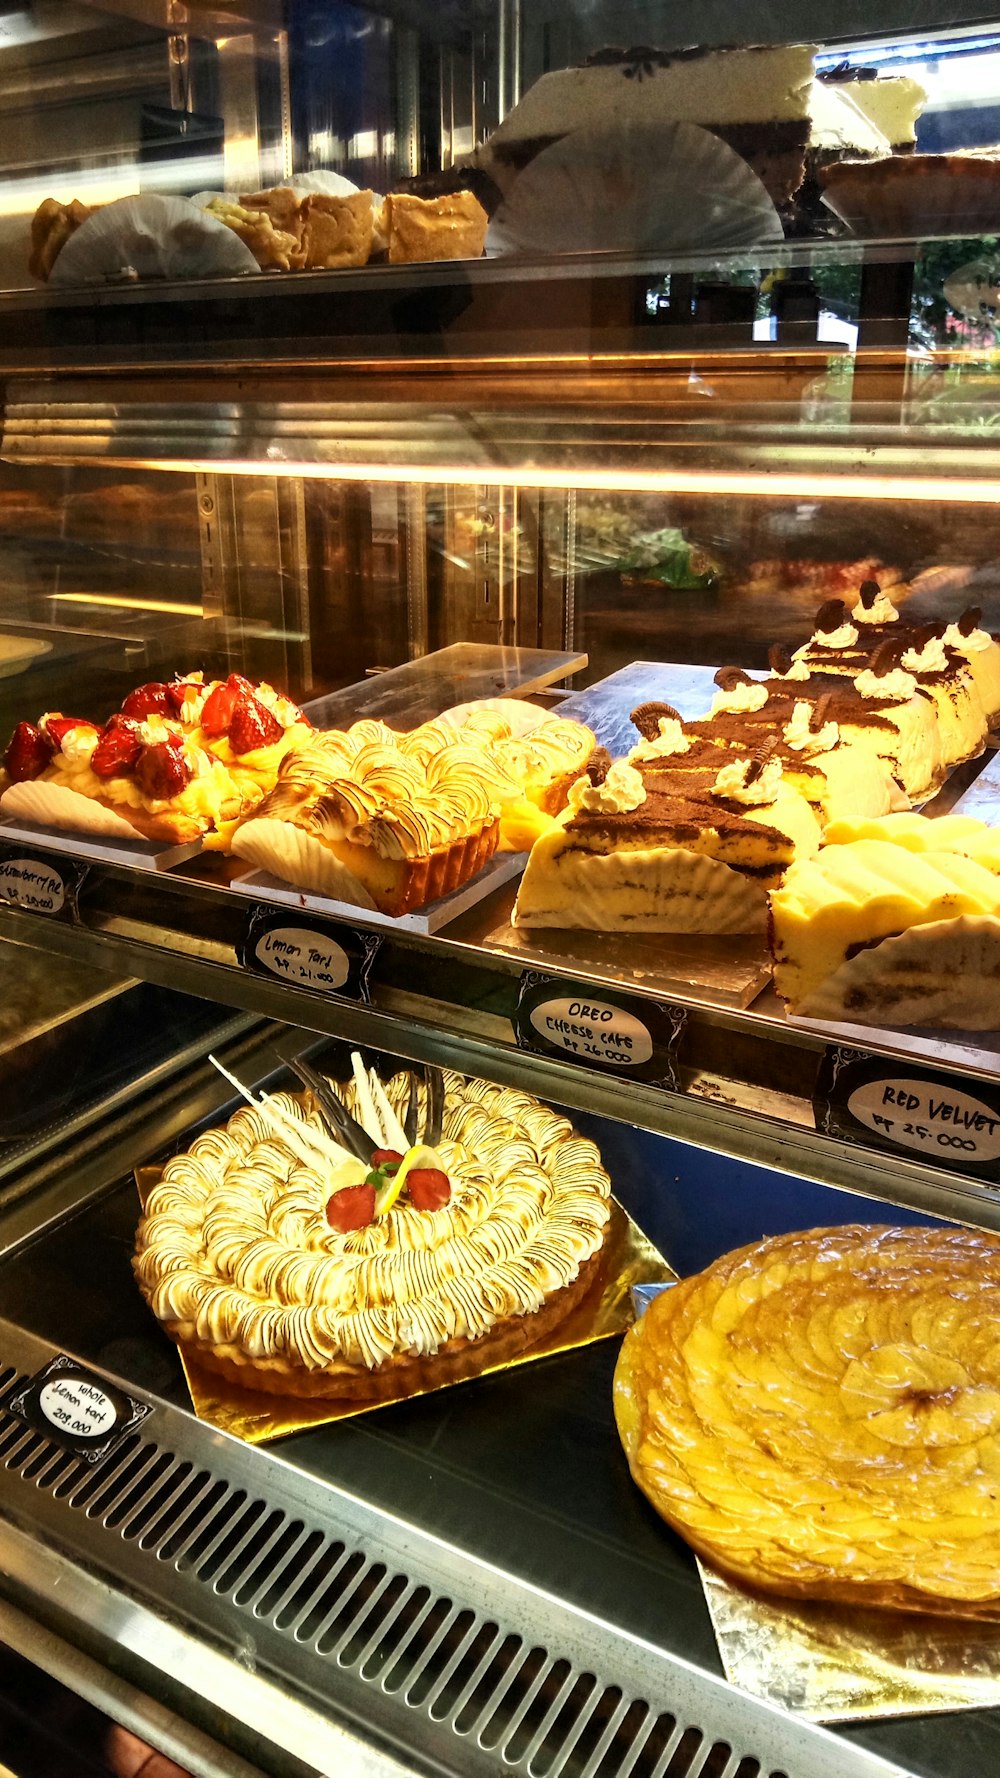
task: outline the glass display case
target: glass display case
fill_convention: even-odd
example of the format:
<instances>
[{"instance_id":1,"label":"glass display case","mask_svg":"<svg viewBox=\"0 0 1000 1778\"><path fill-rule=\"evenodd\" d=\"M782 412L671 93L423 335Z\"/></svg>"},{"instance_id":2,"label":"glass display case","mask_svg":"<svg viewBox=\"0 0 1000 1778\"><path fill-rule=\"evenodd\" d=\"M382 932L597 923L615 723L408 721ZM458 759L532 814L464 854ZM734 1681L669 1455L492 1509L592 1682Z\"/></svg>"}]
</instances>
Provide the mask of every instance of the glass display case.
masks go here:
<instances>
[{"instance_id":1,"label":"glass display case","mask_svg":"<svg viewBox=\"0 0 1000 1778\"><path fill-rule=\"evenodd\" d=\"M36 3L0 20L0 741L0 1642L194 1773L531 1774L531 1778L948 1778L990 1768L1000 1727L994 1630L921 1618L909 1641L865 1617L845 1667L885 1666L864 1699L796 1692L779 1620L728 1634L710 1576L634 1487L615 1427L611 1382L637 1281L670 1283L763 1236L858 1223L1000 1231L1000 1010L989 1016L996 969L1000 584L996 329L1000 24L985 7L842 21L839 42L808 4L738 23L711 5L695 24L651 6L270 4ZM401 1130L412 1170L434 1175L433 1070L476 1105L596 1144L617 1205L613 1277L561 1336L471 1378L420 1375L380 1401L298 1400L192 1361L192 1325L131 1265L142 1205L165 1166L254 1100L265 1127L311 1075L357 1086L358 1055L387 1083L405 1069L424 1081L419 1130L402 1087L375 1145ZM794 885L841 886L832 853L897 859L891 882L841 899L832 999ZM63 1374L102 1421L99 1448L43 1413L45 1380ZM878 973L888 944L947 925L905 979ZM402 1185L376 1169L373 1190L372 1220L391 1211ZM647 876L601 887L617 852ZM828 206L856 162L873 186ZM576 833L582 875L560 876L563 838ZM670 895L722 912L663 916ZM486 251L451 250L472 217ZM774 812L780 795L801 810L787 835ZM743 794L777 764L769 801ZM933 902L921 849L946 877Z\"/></svg>"}]
</instances>

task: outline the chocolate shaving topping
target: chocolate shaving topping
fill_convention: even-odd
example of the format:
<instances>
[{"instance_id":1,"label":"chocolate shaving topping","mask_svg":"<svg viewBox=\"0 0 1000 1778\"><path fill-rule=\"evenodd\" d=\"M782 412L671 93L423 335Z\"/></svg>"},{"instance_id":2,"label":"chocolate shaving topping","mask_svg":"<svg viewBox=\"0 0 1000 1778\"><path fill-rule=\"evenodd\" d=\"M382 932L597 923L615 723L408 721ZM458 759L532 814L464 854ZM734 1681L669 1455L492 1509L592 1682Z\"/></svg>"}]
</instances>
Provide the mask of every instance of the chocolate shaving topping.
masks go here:
<instances>
[{"instance_id":1,"label":"chocolate shaving topping","mask_svg":"<svg viewBox=\"0 0 1000 1778\"><path fill-rule=\"evenodd\" d=\"M603 747L596 747L592 753L586 769L586 773L592 785L597 786L604 782L613 763L612 758L608 750Z\"/></svg>"},{"instance_id":2,"label":"chocolate shaving topping","mask_svg":"<svg viewBox=\"0 0 1000 1778\"><path fill-rule=\"evenodd\" d=\"M894 669L897 661L898 643L892 639L886 639L878 646L869 659L869 669L879 678L884 677Z\"/></svg>"},{"instance_id":3,"label":"chocolate shaving topping","mask_svg":"<svg viewBox=\"0 0 1000 1778\"><path fill-rule=\"evenodd\" d=\"M771 670L774 674L783 676L790 672L794 664L792 653L786 646L777 643L770 646L768 650L768 663Z\"/></svg>"},{"instance_id":4,"label":"chocolate shaving topping","mask_svg":"<svg viewBox=\"0 0 1000 1778\"><path fill-rule=\"evenodd\" d=\"M882 592L877 580L867 579L861 583L859 591L860 602L866 611L871 610Z\"/></svg>"},{"instance_id":5,"label":"chocolate shaving topping","mask_svg":"<svg viewBox=\"0 0 1000 1778\"><path fill-rule=\"evenodd\" d=\"M677 710L666 702L648 701L635 708L630 715L630 720L646 740L651 741L657 738L659 731L659 723L661 719L683 720Z\"/></svg>"},{"instance_id":6,"label":"chocolate shaving topping","mask_svg":"<svg viewBox=\"0 0 1000 1778\"><path fill-rule=\"evenodd\" d=\"M746 774L745 781L748 785L758 780L761 776L769 760L777 747L777 737L771 736L764 740L752 755L749 767Z\"/></svg>"},{"instance_id":7,"label":"chocolate shaving topping","mask_svg":"<svg viewBox=\"0 0 1000 1778\"><path fill-rule=\"evenodd\" d=\"M753 683L749 675L741 669L735 666L725 666L719 668L714 676L714 682L722 691L732 691L737 685Z\"/></svg>"},{"instance_id":8,"label":"chocolate shaving topping","mask_svg":"<svg viewBox=\"0 0 1000 1778\"><path fill-rule=\"evenodd\" d=\"M963 636L968 636L981 626L982 612L981 607L975 606L969 606L958 619L958 629Z\"/></svg>"},{"instance_id":9,"label":"chocolate shaving topping","mask_svg":"<svg viewBox=\"0 0 1000 1778\"><path fill-rule=\"evenodd\" d=\"M810 732L817 733L821 730L827 721L832 702L832 693L826 691L815 703L812 708L809 719L808 726Z\"/></svg>"},{"instance_id":10,"label":"chocolate shaving topping","mask_svg":"<svg viewBox=\"0 0 1000 1778\"><path fill-rule=\"evenodd\" d=\"M848 614L846 606L843 600L831 599L824 603L817 612L815 620L816 632L831 633L835 631L848 621Z\"/></svg>"}]
</instances>

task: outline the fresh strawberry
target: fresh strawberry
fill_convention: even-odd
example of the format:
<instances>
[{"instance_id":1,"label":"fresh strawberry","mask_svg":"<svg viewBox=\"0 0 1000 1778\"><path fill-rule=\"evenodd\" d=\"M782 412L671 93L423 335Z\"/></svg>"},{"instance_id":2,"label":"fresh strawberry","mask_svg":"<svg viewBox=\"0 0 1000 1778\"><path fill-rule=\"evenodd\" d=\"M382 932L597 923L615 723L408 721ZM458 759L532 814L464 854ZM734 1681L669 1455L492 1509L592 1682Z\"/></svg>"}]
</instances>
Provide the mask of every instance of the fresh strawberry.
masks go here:
<instances>
[{"instance_id":1,"label":"fresh strawberry","mask_svg":"<svg viewBox=\"0 0 1000 1778\"><path fill-rule=\"evenodd\" d=\"M5 753L3 763L10 780L14 783L29 781L38 777L50 763L53 750L41 729L32 723L21 721L15 728Z\"/></svg>"},{"instance_id":2,"label":"fresh strawberry","mask_svg":"<svg viewBox=\"0 0 1000 1778\"><path fill-rule=\"evenodd\" d=\"M122 712L125 716L140 720L152 714L169 716L174 714L175 707L171 695L171 688L163 682L149 682L139 687L128 695L122 705Z\"/></svg>"},{"instance_id":3,"label":"fresh strawberry","mask_svg":"<svg viewBox=\"0 0 1000 1778\"><path fill-rule=\"evenodd\" d=\"M233 673L228 676L226 683L228 688L237 692L245 692L253 695L255 691L254 685L244 675Z\"/></svg>"},{"instance_id":4,"label":"fresh strawberry","mask_svg":"<svg viewBox=\"0 0 1000 1778\"><path fill-rule=\"evenodd\" d=\"M375 1187L369 1184L360 1184L355 1186L343 1188L332 1195L326 1204L326 1215L329 1225L338 1232L345 1233L367 1226L375 1220Z\"/></svg>"},{"instance_id":5,"label":"fresh strawberry","mask_svg":"<svg viewBox=\"0 0 1000 1778\"><path fill-rule=\"evenodd\" d=\"M443 1171L436 1169L413 1169L406 1176L405 1185L412 1204L419 1210L431 1210L443 1207L450 1200L451 1188L449 1179Z\"/></svg>"},{"instance_id":6,"label":"fresh strawberry","mask_svg":"<svg viewBox=\"0 0 1000 1778\"><path fill-rule=\"evenodd\" d=\"M82 728L98 734L99 726L85 719L55 715L48 715L43 720L44 732L56 748L60 748L63 739L67 733L76 728Z\"/></svg>"},{"instance_id":7,"label":"fresh strawberry","mask_svg":"<svg viewBox=\"0 0 1000 1778\"><path fill-rule=\"evenodd\" d=\"M260 701L249 692L241 692L238 696L236 706L229 729L230 746L235 754L242 755L273 743L281 738L284 732L280 723Z\"/></svg>"},{"instance_id":8,"label":"fresh strawberry","mask_svg":"<svg viewBox=\"0 0 1000 1778\"><path fill-rule=\"evenodd\" d=\"M205 735L212 738L217 738L226 734L229 730L240 693L238 689L225 684L219 684L208 695L201 715L201 727Z\"/></svg>"},{"instance_id":9,"label":"fresh strawberry","mask_svg":"<svg viewBox=\"0 0 1000 1778\"><path fill-rule=\"evenodd\" d=\"M165 689L170 707L170 714L181 713L186 697L200 694L204 688L200 683L188 680L174 680L165 685Z\"/></svg>"},{"instance_id":10,"label":"fresh strawberry","mask_svg":"<svg viewBox=\"0 0 1000 1778\"><path fill-rule=\"evenodd\" d=\"M146 796L154 800L167 800L180 794L193 777L193 769L184 756L180 737L172 738L143 746L135 773L136 781Z\"/></svg>"},{"instance_id":11,"label":"fresh strawberry","mask_svg":"<svg viewBox=\"0 0 1000 1778\"><path fill-rule=\"evenodd\" d=\"M90 762L92 770L101 778L132 775L141 754L143 743L138 723L123 715L115 715L108 720Z\"/></svg>"},{"instance_id":12,"label":"fresh strawberry","mask_svg":"<svg viewBox=\"0 0 1000 1778\"><path fill-rule=\"evenodd\" d=\"M397 1165L402 1162L403 1157L397 1150L385 1148L387 1149L375 1149L371 1155L370 1166L375 1169L393 1164Z\"/></svg>"}]
</instances>

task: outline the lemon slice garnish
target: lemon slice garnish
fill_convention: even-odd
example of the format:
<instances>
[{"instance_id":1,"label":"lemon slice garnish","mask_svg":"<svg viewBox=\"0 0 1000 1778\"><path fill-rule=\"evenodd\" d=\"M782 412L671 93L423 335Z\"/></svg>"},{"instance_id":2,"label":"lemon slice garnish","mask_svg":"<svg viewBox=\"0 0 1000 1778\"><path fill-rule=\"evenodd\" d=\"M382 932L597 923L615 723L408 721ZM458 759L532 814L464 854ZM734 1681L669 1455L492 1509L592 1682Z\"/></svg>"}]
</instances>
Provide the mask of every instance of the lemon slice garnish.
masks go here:
<instances>
[{"instance_id":1,"label":"lemon slice garnish","mask_svg":"<svg viewBox=\"0 0 1000 1778\"><path fill-rule=\"evenodd\" d=\"M426 1144L419 1144L408 1149L391 1180L376 1197L376 1216L384 1215L394 1206L402 1190L409 1172L414 1169L431 1168L446 1172L441 1162L439 1151Z\"/></svg>"}]
</instances>

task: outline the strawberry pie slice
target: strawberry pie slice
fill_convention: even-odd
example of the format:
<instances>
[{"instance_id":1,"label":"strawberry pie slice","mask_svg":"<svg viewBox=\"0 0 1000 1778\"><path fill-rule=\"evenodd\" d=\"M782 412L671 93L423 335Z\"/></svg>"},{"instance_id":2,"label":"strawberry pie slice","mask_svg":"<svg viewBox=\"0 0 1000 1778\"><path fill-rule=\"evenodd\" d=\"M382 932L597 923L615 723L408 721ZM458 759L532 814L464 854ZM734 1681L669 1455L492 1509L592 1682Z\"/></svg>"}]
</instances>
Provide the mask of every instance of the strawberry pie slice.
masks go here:
<instances>
[{"instance_id":1,"label":"strawberry pie slice","mask_svg":"<svg viewBox=\"0 0 1000 1778\"><path fill-rule=\"evenodd\" d=\"M223 763L200 748L175 719L155 712L141 718L120 712L102 726L60 713L47 713L37 723L19 722L5 753L0 778L0 810L5 815L47 827L109 838L144 838L176 845L200 839L249 812L260 793L241 786Z\"/></svg>"},{"instance_id":2,"label":"strawberry pie slice","mask_svg":"<svg viewBox=\"0 0 1000 1778\"><path fill-rule=\"evenodd\" d=\"M238 674L209 682L198 672L166 681L145 682L128 694L119 711L103 725L62 713L47 713L37 723L19 722L12 736L0 769L0 811L43 826L112 838L146 838L174 845L200 839L216 849L227 850L230 833L274 785L283 755L312 732L300 708L266 683L255 683Z\"/></svg>"}]
</instances>

